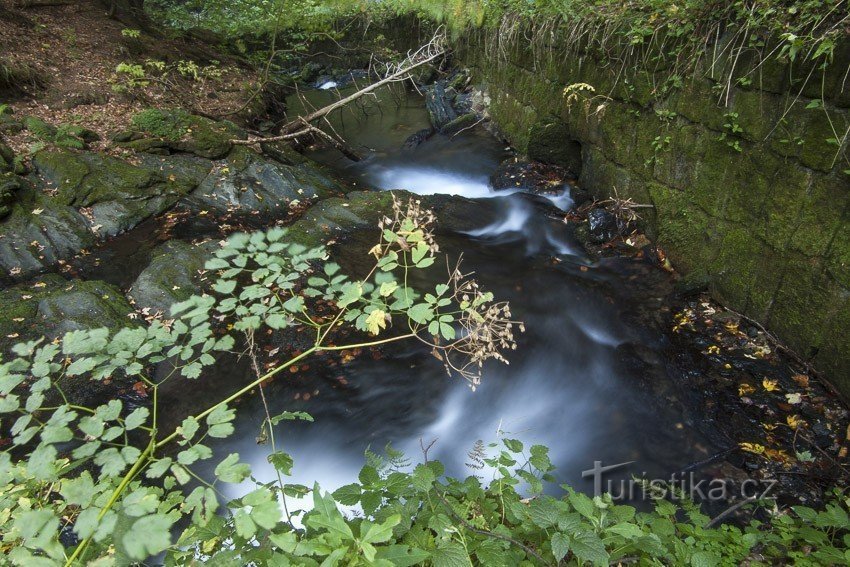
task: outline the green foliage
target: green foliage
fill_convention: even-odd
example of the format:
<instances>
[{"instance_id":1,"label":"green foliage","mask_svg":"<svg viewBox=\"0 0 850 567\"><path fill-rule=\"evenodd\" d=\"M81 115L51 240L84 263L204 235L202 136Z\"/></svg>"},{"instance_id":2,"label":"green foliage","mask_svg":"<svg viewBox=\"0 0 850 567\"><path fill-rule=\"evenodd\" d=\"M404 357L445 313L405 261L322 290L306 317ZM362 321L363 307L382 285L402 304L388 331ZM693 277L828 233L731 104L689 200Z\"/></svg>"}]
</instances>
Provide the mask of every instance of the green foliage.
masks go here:
<instances>
[{"instance_id":1,"label":"green foliage","mask_svg":"<svg viewBox=\"0 0 850 567\"><path fill-rule=\"evenodd\" d=\"M174 140L178 140L185 135L189 127L190 115L186 112L182 110L176 110L165 112L158 109L150 108L142 111L133 116L131 123L133 128L138 131L150 134L157 137Z\"/></svg>"}]
</instances>

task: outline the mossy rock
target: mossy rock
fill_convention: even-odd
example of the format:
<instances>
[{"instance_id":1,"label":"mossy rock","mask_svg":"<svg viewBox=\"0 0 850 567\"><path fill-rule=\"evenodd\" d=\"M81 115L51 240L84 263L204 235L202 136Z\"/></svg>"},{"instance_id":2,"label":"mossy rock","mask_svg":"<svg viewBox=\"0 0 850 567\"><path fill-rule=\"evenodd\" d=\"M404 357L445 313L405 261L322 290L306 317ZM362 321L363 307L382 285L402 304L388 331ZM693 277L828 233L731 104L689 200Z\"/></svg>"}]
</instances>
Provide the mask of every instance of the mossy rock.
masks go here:
<instances>
[{"instance_id":1,"label":"mossy rock","mask_svg":"<svg viewBox=\"0 0 850 567\"><path fill-rule=\"evenodd\" d=\"M107 155L87 152L77 153L69 151L43 151L34 155L33 164L50 186L57 189L56 201L62 204L75 207L90 207L94 226L100 226L99 233L111 236L130 229L146 218L164 211L197 186L197 179L175 174L165 175L162 166L138 166Z\"/></svg>"},{"instance_id":2,"label":"mossy rock","mask_svg":"<svg viewBox=\"0 0 850 567\"><path fill-rule=\"evenodd\" d=\"M52 339L74 330L104 328L116 330L133 324L128 315L134 311L119 289L105 282L76 280L39 300L37 315L45 329L45 334Z\"/></svg>"},{"instance_id":3,"label":"mossy rock","mask_svg":"<svg viewBox=\"0 0 850 567\"><path fill-rule=\"evenodd\" d=\"M0 139L0 173L14 171L15 167L15 157L11 148Z\"/></svg>"},{"instance_id":4,"label":"mossy rock","mask_svg":"<svg viewBox=\"0 0 850 567\"><path fill-rule=\"evenodd\" d=\"M211 257L218 246L215 242L195 245L175 240L163 244L155 250L151 261L134 282L128 294L137 310L146 310L151 313L169 314L172 305L202 291L202 279L199 273L203 270L206 260Z\"/></svg>"},{"instance_id":5,"label":"mossy rock","mask_svg":"<svg viewBox=\"0 0 850 567\"><path fill-rule=\"evenodd\" d=\"M48 274L33 281L19 284L0 290L0 352L9 352L11 347L16 343L36 339L44 333L41 322L37 317L39 301L68 283L64 278L55 274Z\"/></svg>"},{"instance_id":6,"label":"mossy rock","mask_svg":"<svg viewBox=\"0 0 850 567\"><path fill-rule=\"evenodd\" d=\"M232 147L231 140L245 137L245 132L229 121L214 121L207 118L189 114L182 110L147 109L135 115L132 120L133 130L146 136L155 138L163 142L167 148L173 151L185 152L209 159L221 159L229 153ZM154 145L158 149L164 146Z\"/></svg>"},{"instance_id":7,"label":"mossy rock","mask_svg":"<svg viewBox=\"0 0 850 567\"><path fill-rule=\"evenodd\" d=\"M452 136L462 131L473 127L479 120L478 116L474 113L467 113L456 118L448 123L442 128L441 133L448 136Z\"/></svg>"},{"instance_id":8,"label":"mossy rock","mask_svg":"<svg viewBox=\"0 0 850 567\"><path fill-rule=\"evenodd\" d=\"M11 173L0 174L0 221L9 216L17 199L16 195L18 190L22 187L22 182L17 176Z\"/></svg>"}]
</instances>

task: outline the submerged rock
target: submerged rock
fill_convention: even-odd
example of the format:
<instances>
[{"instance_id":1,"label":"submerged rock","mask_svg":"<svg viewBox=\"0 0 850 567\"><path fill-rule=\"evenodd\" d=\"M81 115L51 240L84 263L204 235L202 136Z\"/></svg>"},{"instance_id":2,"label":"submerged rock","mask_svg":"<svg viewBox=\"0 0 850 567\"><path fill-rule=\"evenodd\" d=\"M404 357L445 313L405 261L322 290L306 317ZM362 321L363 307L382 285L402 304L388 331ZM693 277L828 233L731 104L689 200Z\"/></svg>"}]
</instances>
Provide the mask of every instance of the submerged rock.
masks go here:
<instances>
[{"instance_id":1,"label":"submerged rock","mask_svg":"<svg viewBox=\"0 0 850 567\"><path fill-rule=\"evenodd\" d=\"M409 136L405 141L403 145L403 149L414 149L426 141L435 134L434 127L422 129Z\"/></svg>"},{"instance_id":2,"label":"submerged rock","mask_svg":"<svg viewBox=\"0 0 850 567\"><path fill-rule=\"evenodd\" d=\"M154 251L152 260L133 283L128 295L137 310L147 310L152 314L159 313L168 314L173 304L188 299L191 295L201 293L201 272L206 261L219 246L215 241L199 245L194 245L177 240L164 243Z\"/></svg>"}]
</instances>

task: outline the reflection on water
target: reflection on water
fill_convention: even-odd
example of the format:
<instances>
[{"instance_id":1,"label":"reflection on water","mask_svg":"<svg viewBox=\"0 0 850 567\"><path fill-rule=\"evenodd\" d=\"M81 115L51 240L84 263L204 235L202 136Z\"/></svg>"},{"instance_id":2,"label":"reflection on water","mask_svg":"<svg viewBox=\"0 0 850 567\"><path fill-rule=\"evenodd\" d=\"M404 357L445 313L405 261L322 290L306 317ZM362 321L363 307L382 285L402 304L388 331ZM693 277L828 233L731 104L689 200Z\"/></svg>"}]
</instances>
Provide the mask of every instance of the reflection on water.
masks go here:
<instances>
[{"instance_id":1,"label":"reflection on water","mask_svg":"<svg viewBox=\"0 0 850 567\"><path fill-rule=\"evenodd\" d=\"M355 165L322 151L316 157L348 175L384 189L403 188L419 193L449 193L471 198L486 198L482 206L497 207L498 220L464 233L445 236L440 245L452 258L463 252L466 267L498 297L511 301L514 315L528 327L509 365L488 366L482 385L474 393L460 380L448 378L441 364L416 345L401 346L379 361L358 359L337 368L318 365L305 376L274 382L266 390L273 414L285 410L306 410L315 416L316 423L285 422L276 432L277 441L296 459L292 482L306 484L316 481L328 491L356 480L365 449L379 450L389 442L416 461L421 458L420 442L436 441L428 456L444 461L449 474L463 476L476 472L466 468L467 455L477 440L493 441L504 435L549 446L560 479L587 491L591 488L580 474L597 460L613 462L639 460L640 469L661 475L677 469L699 454L688 434L674 427L675 410L668 416L649 403L639 384L664 372L635 364L624 354L629 348L659 351L660 332L649 325L626 323L626 314L643 308L631 282L647 269L627 260L597 265L590 270L566 226L550 213L570 207L569 196L561 195L546 199L508 192L495 194L488 188L488 177L505 155L504 146L483 133L470 133L451 139L437 135L414 150L400 150L404 137L422 128L426 119L419 100L409 101L362 120L349 119L351 131L339 120L342 133L362 145L372 144L377 154ZM264 415L259 399L249 399L240 408L238 433L218 450L236 451L252 464L257 478L270 481L275 475L266 458L270 448L256 445L255 438ZM295 394L305 391L319 392L307 402ZM388 145L387 132L394 133Z\"/></svg>"}]
</instances>

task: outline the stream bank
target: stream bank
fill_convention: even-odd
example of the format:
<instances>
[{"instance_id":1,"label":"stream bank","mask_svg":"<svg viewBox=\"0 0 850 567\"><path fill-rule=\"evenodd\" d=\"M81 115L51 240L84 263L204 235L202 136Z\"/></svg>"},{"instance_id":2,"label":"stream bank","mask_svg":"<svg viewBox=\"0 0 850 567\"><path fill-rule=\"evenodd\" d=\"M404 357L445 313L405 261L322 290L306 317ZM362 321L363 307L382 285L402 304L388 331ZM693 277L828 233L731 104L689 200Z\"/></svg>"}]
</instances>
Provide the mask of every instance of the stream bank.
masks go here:
<instances>
[{"instance_id":1,"label":"stream bank","mask_svg":"<svg viewBox=\"0 0 850 567\"><path fill-rule=\"evenodd\" d=\"M531 26L505 39L486 29L471 30L455 40L456 56L491 99L489 112L503 134L521 152L551 163L581 160L580 186L602 200L615 194L654 206L654 213L646 216L645 228L685 277L680 286L690 289L707 289L722 303L763 324L804 359L822 372L845 396L850 395L850 246L850 179L848 175L846 130L850 124L850 88L844 79L850 60L850 43L838 44L833 59L823 74L802 63L758 62L750 52L739 59L722 54L670 83L673 72L660 63L655 68L638 61L620 60L576 44L559 32L538 34ZM587 85L570 104L568 86Z\"/></svg>"}]
</instances>

